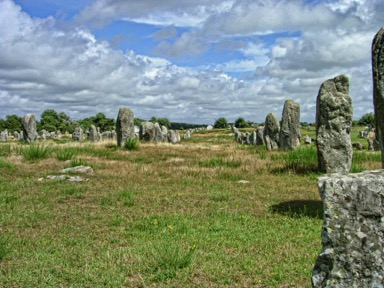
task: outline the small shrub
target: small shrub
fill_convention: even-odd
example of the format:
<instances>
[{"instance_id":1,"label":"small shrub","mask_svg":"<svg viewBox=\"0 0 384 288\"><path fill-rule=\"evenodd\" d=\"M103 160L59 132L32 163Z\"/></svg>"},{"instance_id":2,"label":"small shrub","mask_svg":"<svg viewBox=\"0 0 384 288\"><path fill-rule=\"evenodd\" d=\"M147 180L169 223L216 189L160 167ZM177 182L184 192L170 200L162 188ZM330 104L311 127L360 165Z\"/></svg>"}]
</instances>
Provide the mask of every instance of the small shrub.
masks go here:
<instances>
[{"instance_id":1,"label":"small shrub","mask_svg":"<svg viewBox=\"0 0 384 288\"><path fill-rule=\"evenodd\" d=\"M138 150L139 148L139 139L135 138L128 138L124 144L124 148L127 150Z\"/></svg>"},{"instance_id":2,"label":"small shrub","mask_svg":"<svg viewBox=\"0 0 384 288\"><path fill-rule=\"evenodd\" d=\"M21 153L25 159L30 160L34 160L43 159L49 157L51 150L48 146L31 144L31 145L26 146L21 149Z\"/></svg>"}]
</instances>

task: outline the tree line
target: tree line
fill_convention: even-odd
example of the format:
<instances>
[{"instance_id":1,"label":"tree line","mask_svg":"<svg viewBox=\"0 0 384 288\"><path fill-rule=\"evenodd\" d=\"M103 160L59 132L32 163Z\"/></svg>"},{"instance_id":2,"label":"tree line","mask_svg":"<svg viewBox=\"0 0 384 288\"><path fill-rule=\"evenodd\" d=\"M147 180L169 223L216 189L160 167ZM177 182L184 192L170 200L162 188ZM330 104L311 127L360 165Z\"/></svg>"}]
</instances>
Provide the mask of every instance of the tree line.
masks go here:
<instances>
[{"instance_id":1,"label":"tree line","mask_svg":"<svg viewBox=\"0 0 384 288\"><path fill-rule=\"evenodd\" d=\"M40 121L37 121L37 131L45 130L51 132L56 132L56 131L73 133L76 127L79 126L86 130L92 125L99 127L101 132L114 130L116 126L116 120L112 118L108 118L104 113L100 112L93 116L78 120L73 120L64 112L58 112L52 109L45 109L40 116ZM168 118L159 118L153 117L148 120L137 118L134 119L135 126L140 126L140 122L149 121L154 123L158 122L160 126L164 126L170 129L179 130L207 126L205 125L193 124L174 122L175 123L170 122ZM0 131L7 130L12 133L15 131L22 131L22 122L21 124L22 117L14 114L10 115L6 115L5 119L0 119Z\"/></svg>"}]
</instances>

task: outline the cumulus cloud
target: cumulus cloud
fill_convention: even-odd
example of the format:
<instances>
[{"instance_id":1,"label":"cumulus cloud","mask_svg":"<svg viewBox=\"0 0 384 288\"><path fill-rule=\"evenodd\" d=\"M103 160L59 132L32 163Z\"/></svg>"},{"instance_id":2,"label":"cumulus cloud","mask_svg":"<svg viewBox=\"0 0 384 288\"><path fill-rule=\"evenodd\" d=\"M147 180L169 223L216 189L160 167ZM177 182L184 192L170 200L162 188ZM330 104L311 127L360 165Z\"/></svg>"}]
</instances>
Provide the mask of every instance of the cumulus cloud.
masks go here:
<instances>
[{"instance_id":1,"label":"cumulus cloud","mask_svg":"<svg viewBox=\"0 0 384 288\"><path fill-rule=\"evenodd\" d=\"M351 81L350 93L353 98L356 117L372 110L372 95L370 63L370 47L373 36L384 22L384 4L379 0L342 0L311 3L299 0L235 0L231 1L205 0L190 1L184 0L152 1L96 0L77 15L73 21L84 25L80 28L61 30L53 18L39 19L30 17L10 0L0 0L0 99L4 105L0 117L10 114L39 113L48 108L66 112L73 118L83 118L101 111L114 118L120 106L127 106L133 109L137 117L148 119L152 116L169 117L171 121L177 121L212 124L218 117L227 117L230 122L239 117L258 122L263 121L269 112L275 112L279 118L285 100L290 98L300 103L303 121L314 122L316 96L320 85L324 80L346 73ZM118 51L110 43L97 40L85 25L102 25L117 19L121 19L165 26L151 37L159 42L156 48L157 58L140 55L133 51ZM207 63L196 69L174 65L167 57L176 57L200 55L214 47L219 51L232 51L237 57L218 64ZM254 77L250 80L243 80L227 75L254 71ZM179 26L190 27L178 36L177 30Z\"/></svg>"}]
</instances>

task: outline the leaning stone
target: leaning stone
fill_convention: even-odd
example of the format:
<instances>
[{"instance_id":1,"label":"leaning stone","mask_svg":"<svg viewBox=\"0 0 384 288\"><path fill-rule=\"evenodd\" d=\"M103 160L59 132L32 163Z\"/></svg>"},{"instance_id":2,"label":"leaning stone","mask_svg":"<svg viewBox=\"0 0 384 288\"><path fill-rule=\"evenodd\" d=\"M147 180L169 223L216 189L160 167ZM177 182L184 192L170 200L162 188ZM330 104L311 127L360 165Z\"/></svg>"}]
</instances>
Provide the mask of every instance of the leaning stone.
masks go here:
<instances>
[{"instance_id":1,"label":"leaning stone","mask_svg":"<svg viewBox=\"0 0 384 288\"><path fill-rule=\"evenodd\" d=\"M351 168L353 151L351 142L352 116L352 101L349 95L349 82L348 77L343 74L332 79L327 80L320 87L317 98L316 129L318 162L319 170L326 173L338 173L347 174Z\"/></svg>"},{"instance_id":2,"label":"leaning stone","mask_svg":"<svg viewBox=\"0 0 384 288\"><path fill-rule=\"evenodd\" d=\"M37 139L36 124L36 120L34 115L32 114L27 114L22 118L23 136L24 137L23 140L27 142L32 143L36 141Z\"/></svg>"},{"instance_id":3,"label":"leaning stone","mask_svg":"<svg viewBox=\"0 0 384 288\"><path fill-rule=\"evenodd\" d=\"M134 121L134 114L132 110L125 107L123 107L119 109L119 110L116 122L117 145L119 147L123 147L127 139L130 139L135 138Z\"/></svg>"},{"instance_id":4,"label":"leaning stone","mask_svg":"<svg viewBox=\"0 0 384 288\"><path fill-rule=\"evenodd\" d=\"M69 178L69 176L65 175L49 175L48 174L47 179L56 180L65 180Z\"/></svg>"},{"instance_id":5,"label":"leaning stone","mask_svg":"<svg viewBox=\"0 0 384 288\"><path fill-rule=\"evenodd\" d=\"M368 171L358 174L350 174L346 175L334 174L319 178L319 190L324 204L324 222L321 235L322 241L322 250L318 257L312 273L312 284L314 288L331 287L344 288L357 287L362 288L383 287L384 279L384 207L383 203L384 195L384 169L375 171Z\"/></svg>"},{"instance_id":6,"label":"leaning stone","mask_svg":"<svg viewBox=\"0 0 384 288\"><path fill-rule=\"evenodd\" d=\"M265 121L264 134L264 140L267 150L274 150L278 149L279 145L279 141L280 125L278 120L275 114L273 113L269 113L271 114L268 114Z\"/></svg>"},{"instance_id":7,"label":"leaning stone","mask_svg":"<svg viewBox=\"0 0 384 288\"><path fill-rule=\"evenodd\" d=\"M375 36L372 43L372 63L373 85L373 96L375 116L377 132L377 139L380 145L382 153L382 166L384 169L384 27L382 27Z\"/></svg>"},{"instance_id":8,"label":"leaning stone","mask_svg":"<svg viewBox=\"0 0 384 288\"><path fill-rule=\"evenodd\" d=\"M82 165L80 166L72 167L60 170L59 173L64 173L62 174L69 173L79 173L92 174L94 173L93 169L89 166L82 166Z\"/></svg>"},{"instance_id":9,"label":"leaning stone","mask_svg":"<svg viewBox=\"0 0 384 288\"><path fill-rule=\"evenodd\" d=\"M300 132L300 105L292 100L286 100L284 105L282 117L282 123L280 131L279 140L279 145L280 149L285 150L295 149L300 146L301 133Z\"/></svg>"}]
</instances>

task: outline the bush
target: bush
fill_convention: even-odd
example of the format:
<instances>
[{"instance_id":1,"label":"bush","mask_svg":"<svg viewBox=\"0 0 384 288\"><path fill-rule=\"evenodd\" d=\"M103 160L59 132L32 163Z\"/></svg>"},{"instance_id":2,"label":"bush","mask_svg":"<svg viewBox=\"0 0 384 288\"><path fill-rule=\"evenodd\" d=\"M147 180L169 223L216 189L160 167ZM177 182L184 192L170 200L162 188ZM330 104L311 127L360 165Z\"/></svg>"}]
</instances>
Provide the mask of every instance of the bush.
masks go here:
<instances>
[{"instance_id":1,"label":"bush","mask_svg":"<svg viewBox=\"0 0 384 288\"><path fill-rule=\"evenodd\" d=\"M241 117L239 118L235 121L234 126L238 128L246 128L250 127L249 123L242 118Z\"/></svg>"},{"instance_id":2,"label":"bush","mask_svg":"<svg viewBox=\"0 0 384 288\"><path fill-rule=\"evenodd\" d=\"M128 138L124 144L124 148L127 150L135 150L139 149L139 139L135 138Z\"/></svg>"},{"instance_id":3,"label":"bush","mask_svg":"<svg viewBox=\"0 0 384 288\"><path fill-rule=\"evenodd\" d=\"M214 128L227 128L228 126L228 122L226 118L220 117L222 118L220 118L215 121Z\"/></svg>"}]
</instances>

